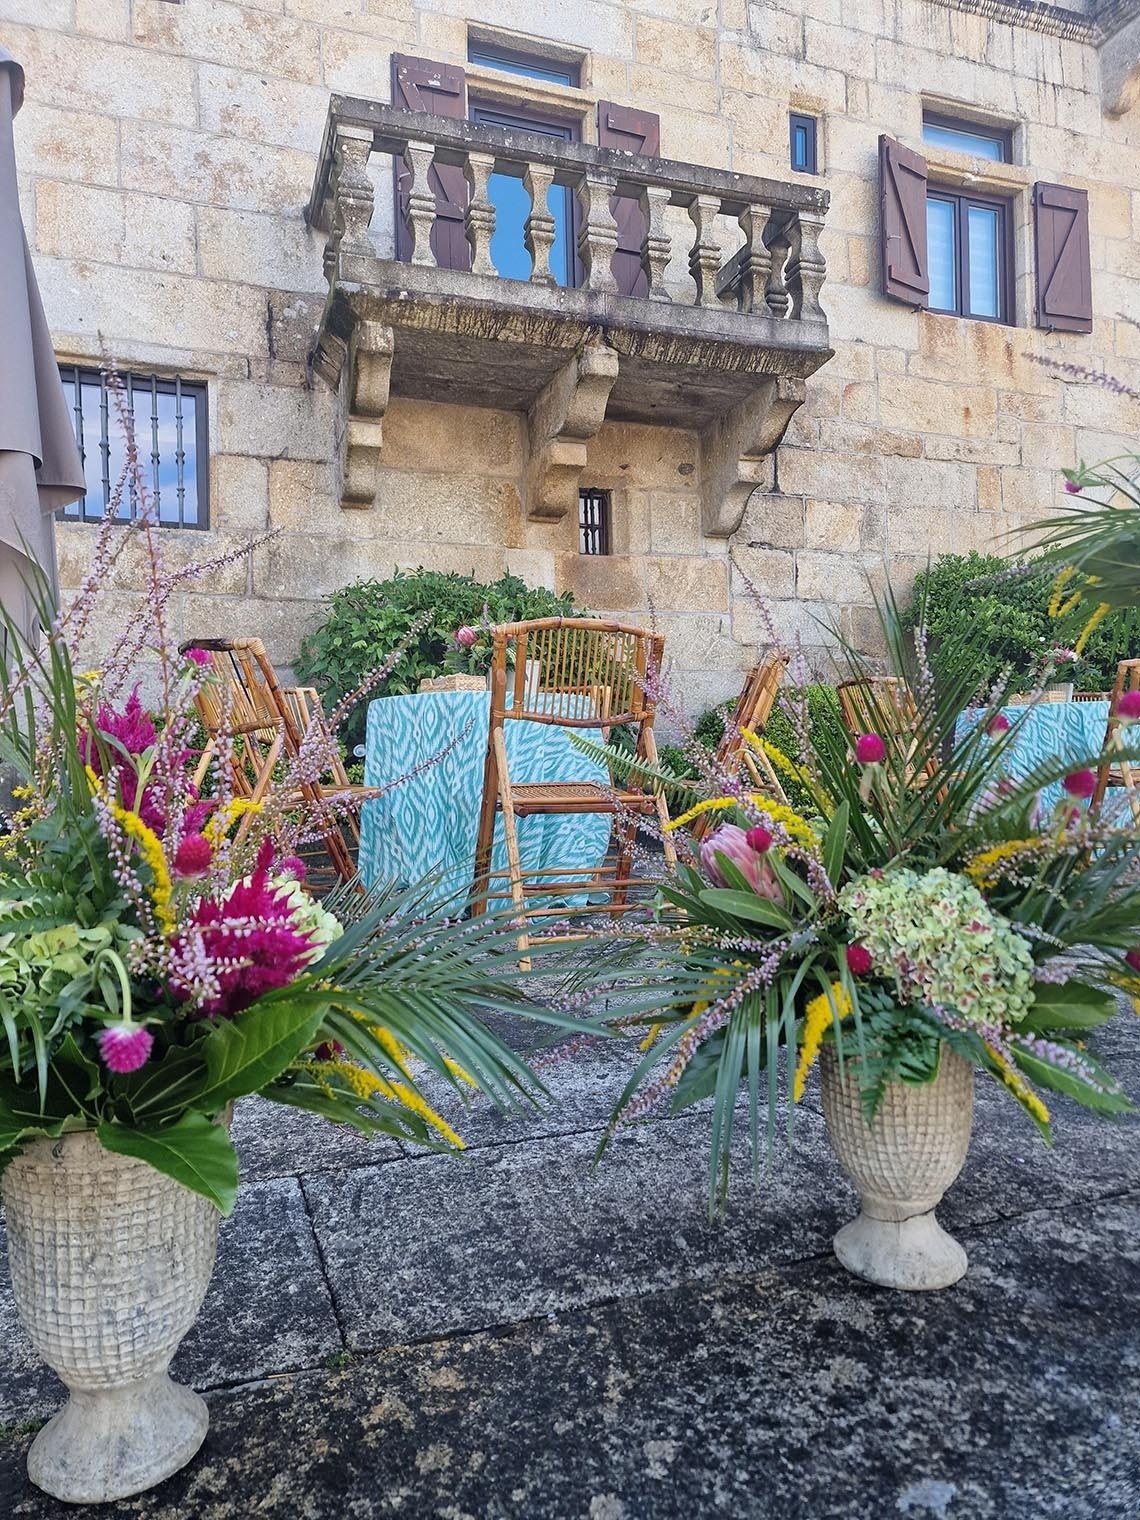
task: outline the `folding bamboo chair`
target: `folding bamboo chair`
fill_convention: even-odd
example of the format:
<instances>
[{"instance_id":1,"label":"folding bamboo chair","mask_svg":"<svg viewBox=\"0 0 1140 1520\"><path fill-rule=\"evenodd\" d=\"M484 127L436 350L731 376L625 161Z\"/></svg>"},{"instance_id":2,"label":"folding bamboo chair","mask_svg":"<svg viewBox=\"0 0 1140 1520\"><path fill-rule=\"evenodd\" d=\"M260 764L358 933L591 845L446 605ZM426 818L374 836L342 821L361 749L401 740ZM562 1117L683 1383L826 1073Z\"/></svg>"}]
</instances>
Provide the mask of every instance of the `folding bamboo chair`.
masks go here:
<instances>
[{"instance_id":1,"label":"folding bamboo chair","mask_svg":"<svg viewBox=\"0 0 1140 1520\"><path fill-rule=\"evenodd\" d=\"M529 968L527 923L535 916L551 914L550 899L570 895L608 893L609 903L589 902L573 913L627 912L632 889L653 884L632 876L632 859L639 818L653 819L663 832L669 817L660 787L638 785L636 774L627 780L516 783L509 774L504 728L508 722L529 721L573 730L600 729L606 741L617 727L636 730L632 762L659 763L653 732L655 706L644 685L660 668L664 639L633 626L596 619L554 618L499 626L493 630L491 709L471 901L473 911L484 911L489 898L510 896L522 922L518 941L524 970ZM523 875L517 828L519 818L576 813L614 815L610 854L600 866L547 868ZM505 872L491 873L496 817L502 816L508 865ZM666 834L665 855L671 865L677 859Z\"/></svg>"},{"instance_id":2,"label":"folding bamboo chair","mask_svg":"<svg viewBox=\"0 0 1140 1520\"><path fill-rule=\"evenodd\" d=\"M1090 806L1090 814L1094 816L1101 810L1108 787L1126 789L1133 822L1140 822L1140 796L1137 791L1137 783L1140 779L1133 765L1122 757L1116 762L1104 761L1097 767L1097 783ZM1123 752L1125 747L1121 739L1121 720L1116 714L1118 703L1126 691L1140 690L1140 659L1119 661L1110 700L1109 715L1107 719L1103 751Z\"/></svg>"},{"instance_id":3,"label":"folding bamboo chair","mask_svg":"<svg viewBox=\"0 0 1140 1520\"><path fill-rule=\"evenodd\" d=\"M714 764L729 776L736 777L743 768L758 791L772 791L777 800L786 805L787 798L771 760L764 751L756 751L743 737L743 729L761 736L771 714L788 663L787 656L770 653L749 672L732 714L727 717L724 732L714 756ZM714 815L706 813L694 820L690 835L698 842L715 821Z\"/></svg>"},{"instance_id":4,"label":"folding bamboo chair","mask_svg":"<svg viewBox=\"0 0 1140 1520\"><path fill-rule=\"evenodd\" d=\"M905 680L895 676L880 676L847 680L836 688L843 723L853 740L866 733L876 733L904 762L906 779L923 784L935 776L939 767L934 759L928 760L916 774L913 761L917 745L916 729L919 719L917 705Z\"/></svg>"},{"instance_id":5,"label":"folding bamboo chair","mask_svg":"<svg viewBox=\"0 0 1140 1520\"><path fill-rule=\"evenodd\" d=\"M232 743L231 773L234 795L260 802L274 787L274 772L283 755L298 756L307 737L314 732L320 735L323 775L303 780L285 805L315 810L317 825L336 876L349 883L357 874L350 843L359 844L357 812L360 802L378 793L350 784L336 745L330 742L316 692L311 688L283 688L260 639L204 639L187 641L181 648L198 648L210 653L216 680L202 687L195 702L208 742L194 777L200 785L224 734ZM328 804L328 792L351 796L351 804L342 810L350 838L346 840L341 818ZM331 786L324 785L324 776L331 777Z\"/></svg>"}]
</instances>

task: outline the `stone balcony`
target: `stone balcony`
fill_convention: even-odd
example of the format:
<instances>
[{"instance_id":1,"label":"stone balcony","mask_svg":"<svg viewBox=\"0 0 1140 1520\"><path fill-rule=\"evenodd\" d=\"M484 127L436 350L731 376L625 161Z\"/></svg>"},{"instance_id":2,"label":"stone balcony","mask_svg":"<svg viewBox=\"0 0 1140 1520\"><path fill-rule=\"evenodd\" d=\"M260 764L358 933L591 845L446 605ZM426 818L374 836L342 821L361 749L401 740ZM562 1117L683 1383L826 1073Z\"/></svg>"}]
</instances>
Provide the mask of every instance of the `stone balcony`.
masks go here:
<instances>
[{"instance_id":1,"label":"stone balcony","mask_svg":"<svg viewBox=\"0 0 1140 1520\"><path fill-rule=\"evenodd\" d=\"M367 508L373 502L383 447L383 418L389 395L521 411L528 417L527 514L552 521L574 512L588 442L606 419L693 429L699 433L703 529L721 537L735 531L752 490L771 481L771 456L804 394L804 380L832 356L819 296L826 272L818 241L829 198L825 190L552 139L536 133L404 111L376 102L333 96L308 213L312 225L328 234L324 262L330 289L314 349L314 368L341 395L343 505ZM521 179L531 205L523 236L533 265L529 280L500 277L489 248L497 216L487 187L492 173ZM462 215L471 269L440 268L430 245L438 205L427 181L434 164L461 168L469 191ZM643 297L620 295L610 265L617 241L614 197L637 201L645 230L640 254L648 293ZM568 186L576 203L577 287L559 287L549 269L556 224L546 205L550 185ZM409 175L406 222L411 257L398 262L391 231L379 226L394 195L385 160L402 160Z\"/></svg>"}]
</instances>

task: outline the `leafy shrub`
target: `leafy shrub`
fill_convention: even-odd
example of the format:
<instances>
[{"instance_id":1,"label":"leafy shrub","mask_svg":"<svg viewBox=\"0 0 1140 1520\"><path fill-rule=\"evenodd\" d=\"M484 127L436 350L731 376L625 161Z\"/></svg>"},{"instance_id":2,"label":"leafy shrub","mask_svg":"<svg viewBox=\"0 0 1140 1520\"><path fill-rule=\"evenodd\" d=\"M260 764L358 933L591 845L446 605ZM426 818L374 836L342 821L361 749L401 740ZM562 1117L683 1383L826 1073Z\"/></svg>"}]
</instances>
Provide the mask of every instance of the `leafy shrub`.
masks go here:
<instances>
[{"instance_id":1,"label":"leafy shrub","mask_svg":"<svg viewBox=\"0 0 1140 1520\"><path fill-rule=\"evenodd\" d=\"M927 621L931 642L964 640L970 633L983 634L987 650L983 679L990 680L1007 664L1029 684L1051 648L1073 648L1092 610L1088 603L1063 618L1049 618L1055 573L1050 569L1035 569L1032 563L1010 570L1008 563L997 557L973 552L966 555L944 554L916 578L914 598L905 616L912 627L923 595L926 599ZM1093 630L1079 660L1058 665L1056 679L1073 682L1078 690L1094 691L1111 689L1119 659L1140 656L1140 620L1132 609L1109 614Z\"/></svg>"},{"instance_id":2,"label":"leafy shrub","mask_svg":"<svg viewBox=\"0 0 1140 1520\"><path fill-rule=\"evenodd\" d=\"M349 748L364 741L366 702L374 696L416 692L422 679L442 674L459 626L573 615L575 610L569 593L558 596L546 589L529 589L521 578L508 575L486 585L469 576L421 569L414 572L398 572L390 581L359 581L333 594L325 623L303 641L295 669L301 681L317 686L331 709L360 684L409 633L418 619L428 616L428 622L413 639L394 670L351 710L341 727L340 737Z\"/></svg>"},{"instance_id":3,"label":"leafy shrub","mask_svg":"<svg viewBox=\"0 0 1140 1520\"><path fill-rule=\"evenodd\" d=\"M764 737L791 761L798 764L802 758L793 723L777 702L764 729ZM697 721L693 736L710 751L715 750L724 733L727 717L735 704L731 700L706 710ZM809 727L824 714L838 714L838 700L833 686L814 684L807 687ZM815 804L810 792L803 784L777 767L777 772L790 804L800 811L815 812ZM675 761L670 767L678 775L695 774L678 748ZM661 752L663 761L667 752L672 756L675 748L667 745Z\"/></svg>"}]
</instances>

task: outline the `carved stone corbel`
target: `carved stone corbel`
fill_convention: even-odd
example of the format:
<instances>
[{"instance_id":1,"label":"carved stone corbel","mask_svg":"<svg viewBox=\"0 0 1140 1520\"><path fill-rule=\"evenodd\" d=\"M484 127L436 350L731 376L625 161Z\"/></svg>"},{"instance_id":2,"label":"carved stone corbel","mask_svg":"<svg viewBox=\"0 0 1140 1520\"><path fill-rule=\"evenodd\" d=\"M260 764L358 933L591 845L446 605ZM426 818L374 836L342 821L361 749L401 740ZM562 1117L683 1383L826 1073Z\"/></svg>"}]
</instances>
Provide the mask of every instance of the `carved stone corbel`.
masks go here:
<instances>
[{"instance_id":1,"label":"carved stone corbel","mask_svg":"<svg viewBox=\"0 0 1140 1520\"><path fill-rule=\"evenodd\" d=\"M774 474L772 458L792 416L805 399L804 380L783 375L766 377L750 395L704 429L700 437L699 450L701 477L703 533L713 537L728 537L739 527L748 499L757 486L771 486Z\"/></svg>"},{"instance_id":2,"label":"carved stone corbel","mask_svg":"<svg viewBox=\"0 0 1140 1520\"><path fill-rule=\"evenodd\" d=\"M347 344L347 377L342 455L343 467L341 501L344 508L364 508L372 506L376 494L383 439L383 418L388 406L391 367L394 353L394 333L392 327L363 318L355 324Z\"/></svg>"},{"instance_id":3,"label":"carved stone corbel","mask_svg":"<svg viewBox=\"0 0 1140 1520\"><path fill-rule=\"evenodd\" d=\"M1103 113L1112 118L1118 118L1133 110L1140 101L1140 17L1135 17L1099 47Z\"/></svg>"},{"instance_id":4,"label":"carved stone corbel","mask_svg":"<svg viewBox=\"0 0 1140 1520\"><path fill-rule=\"evenodd\" d=\"M577 510L580 477L586 463L586 442L596 435L604 419L609 396L618 375L619 359L616 350L598 342L584 347L558 372L536 399L528 415L529 455L526 496L528 517L533 520L556 521Z\"/></svg>"}]
</instances>

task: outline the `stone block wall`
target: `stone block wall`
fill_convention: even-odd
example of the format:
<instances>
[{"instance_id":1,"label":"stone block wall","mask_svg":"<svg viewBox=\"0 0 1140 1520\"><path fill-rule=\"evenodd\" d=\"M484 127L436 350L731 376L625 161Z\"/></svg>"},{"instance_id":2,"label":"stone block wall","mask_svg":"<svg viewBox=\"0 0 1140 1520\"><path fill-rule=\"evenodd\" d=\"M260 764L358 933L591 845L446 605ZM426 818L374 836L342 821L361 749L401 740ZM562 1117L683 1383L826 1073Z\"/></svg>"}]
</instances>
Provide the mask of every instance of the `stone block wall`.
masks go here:
<instances>
[{"instance_id":1,"label":"stone block wall","mask_svg":"<svg viewBox=\"0 0 1140 1520\"><path fill-rule=\"evenodd\" d=\"M887 562L902 586L931 552L991 547L1053 505L1063 466L1117 452L1137 438L1137 405L1078 378L1056 379L1039 359L1110 371L1140 390L1140 296L1140 121L1135 110L1105 114L1096 46L933 0L245 0L0 0L0 40L26 67L27 99L16 129L24 217L60 359L97 362L104 346L122 366L205 378L209 385L210 531L163 531L169 557L187 563L273 527L279 536L176 598L176 634L259 632L284 666L335 586L421 564L493 577L506 570L573 593L596 610L658 618L690 707L730 693L774 628L824 662L830 622L862 642L872 638L869 587ZM535 87L591 123L593 103L603 97L659 113L664 156L788 179L788 109L820 117L820 172L833 197L822 243L829 271L823 294L836 355L813 379L778 456L775 491L755 493L732 541L702 537L695 434L607 422L590 445L585 484L613 491L615 552L605 560L578 555L575 524L526 522L518 493L525 468L523 419L511 414L394 400L386 417L382 487L371 510L344 512L335 494L335 401L305 362L323 294L322 241L304 219L330 91L387 99L393 50L463 64L469 24L582 50L582 88ZM878 294L877 136L885 130L920 148L923 105L1013 126L1016 162L991 169L1013 200L1017 264L1015 327L909 311ZM1089 190L1095 321L1092 334L1048 334L1034 329L1030 193L1039 178ZM59 534L64 585L79 580L93 529L65 524ZM136 593L124 566L106 624L130 615ZM961 160L927 150L933 173L963 176ZM527 93L527 82L471 68L476 78ZM390 216L386 191L379 196L378 236Z\"/></svg>"}]
</instances>

